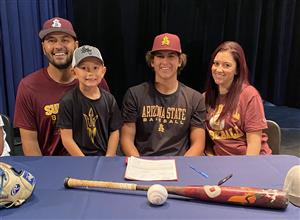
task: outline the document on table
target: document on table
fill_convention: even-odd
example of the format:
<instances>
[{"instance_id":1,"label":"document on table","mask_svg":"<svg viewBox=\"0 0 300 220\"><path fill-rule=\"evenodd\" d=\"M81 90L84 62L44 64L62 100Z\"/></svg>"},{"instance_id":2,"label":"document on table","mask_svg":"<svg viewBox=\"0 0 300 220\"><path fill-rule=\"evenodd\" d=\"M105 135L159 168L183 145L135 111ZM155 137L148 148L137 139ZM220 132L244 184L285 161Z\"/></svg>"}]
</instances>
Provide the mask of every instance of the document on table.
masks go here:
<instances>
[{"instance_id":1,"label":"document on table","mask_svg":"<svg viewBox=\"0 0 300 220\"><path fill-rule=\"evenodd\" d=\"M154 159L148 160L150 159L142 159L134 157L129 157L127 161L127 165L125 173L125 179L134 180L148 181L165 180L177 180L177 172L175 159L160 159L158 160Z\"/></svg>"}]
</instances>

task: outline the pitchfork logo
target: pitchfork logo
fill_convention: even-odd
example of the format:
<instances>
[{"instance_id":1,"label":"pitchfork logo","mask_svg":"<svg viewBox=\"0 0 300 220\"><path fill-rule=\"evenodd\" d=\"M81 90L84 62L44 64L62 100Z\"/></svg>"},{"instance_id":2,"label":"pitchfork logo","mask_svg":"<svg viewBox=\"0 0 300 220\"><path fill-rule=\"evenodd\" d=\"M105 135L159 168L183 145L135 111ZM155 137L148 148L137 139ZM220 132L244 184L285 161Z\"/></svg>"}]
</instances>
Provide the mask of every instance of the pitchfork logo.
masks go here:
<instances>
[{"instance_id":1,"label":"pitchfork logo","mask_svg":"<svg viewBox=\"0 0 300 220\"><path fill-rule=\"evenodd\" d=\"M11 196L12 196L16 195L19 191L20 190L20 186L21 185L17 184L12 188L11 192Z\"/></svg>"},{"instance_id":2,"label":"pitchfork logo","mask_svg":"<svg viewBox=\"0 0 300 220\"><path fill-rule=\"evenodd\" d=\"M170 43L169 38L167 36L163 36L165 37L163 38L161 43L162 47L163 45L167 45L167 47Z\"/></svg>"}]
</instances>

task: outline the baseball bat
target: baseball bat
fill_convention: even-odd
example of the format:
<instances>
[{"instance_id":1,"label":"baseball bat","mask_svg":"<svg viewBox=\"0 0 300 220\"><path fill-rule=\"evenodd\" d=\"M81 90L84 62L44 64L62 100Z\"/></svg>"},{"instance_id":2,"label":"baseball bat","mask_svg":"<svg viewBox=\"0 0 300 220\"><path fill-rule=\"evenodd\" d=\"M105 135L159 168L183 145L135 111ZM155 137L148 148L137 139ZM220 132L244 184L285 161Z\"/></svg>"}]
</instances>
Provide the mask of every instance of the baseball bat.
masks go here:
<instances>
[{"instance_id":1,"label":"baseball bat","mask_svg":"<svg viewBox=\"0 0 300 220\"><path fill-rule=\"evenodd\" d=\"M211 202L249 206L266 208L281 209L285 209L288 205L288 197L285 191L280 190L270 189L266 189L250 187L228 186L204 185L192 185L190 186L164 186L167 190L169 194L172 194ZM68 177L64 181L64 186L67 188L86 187L93 188L100 188L115 189L136 191L138 190L143 191L147 191L151 185L143 185L128 183L111 182L90 180L75 179Z\"/></svg>"}]
</instances>

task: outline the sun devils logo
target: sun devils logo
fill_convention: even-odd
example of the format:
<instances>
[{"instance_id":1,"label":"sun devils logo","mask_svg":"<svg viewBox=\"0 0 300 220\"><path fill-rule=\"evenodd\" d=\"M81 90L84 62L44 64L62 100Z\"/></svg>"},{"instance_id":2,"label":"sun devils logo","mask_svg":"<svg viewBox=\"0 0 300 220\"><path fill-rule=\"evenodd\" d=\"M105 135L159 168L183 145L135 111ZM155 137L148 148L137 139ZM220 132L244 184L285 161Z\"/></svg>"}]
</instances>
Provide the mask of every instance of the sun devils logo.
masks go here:
<instances>
[{"instance_id":1,"label":"sun devils logo","mask_svg":"<svg viewBox=\"0 0 300 220\"><path fill-rule=\"evenodd\" d=\"M169 45L170 43L169 39L166 35L162 40L161 44L162 46L165 45Z\"/></svg>"},{"instance_id":2,"label":"sun devils logo","mask_svg":"<svg viewBox=\"0 0 300 220\"><path fill-rule=\"evenodd\" d=\"M55 27L59 27L57 28L61 27L61 24L59 20L58 19L54 19L52 25L50 26Z\"/></svg>"},{"instance_id":3,"label":"sun devils logo","mask_svg":"<svg viewBox=\"0 0 300 220\"><path fill-rule=\"evenodd\" d=\"M94 143L94 139L96 135L97 130L96 127L96 122L98 118L98 115L94 116L94 113L92 108L90 108L88 115L84 114L83 113L86 122L86 126L89 138L91 139L92 143Z\"/></svg>"}]
</instances>

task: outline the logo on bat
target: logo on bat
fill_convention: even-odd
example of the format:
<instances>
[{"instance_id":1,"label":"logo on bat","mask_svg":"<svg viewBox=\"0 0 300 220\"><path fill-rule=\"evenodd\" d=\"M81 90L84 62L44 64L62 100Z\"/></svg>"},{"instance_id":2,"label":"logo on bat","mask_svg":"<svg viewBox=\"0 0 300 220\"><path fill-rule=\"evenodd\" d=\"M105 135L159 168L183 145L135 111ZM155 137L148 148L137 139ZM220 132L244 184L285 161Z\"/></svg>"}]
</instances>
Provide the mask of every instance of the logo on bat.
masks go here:
<instances>
[{"instance_id":1,"label":"logo on bat","mask_svg":"<svg viewBox=\"0 0 300 220\"><path fill-rule=\"evenodd\" d=\"M218 197L221 193L221 189L220 187L215 185L216 186L205 185L204 188L204 190L206 194L209 198L214 198Z\"/></svg>"}]
</instances>

